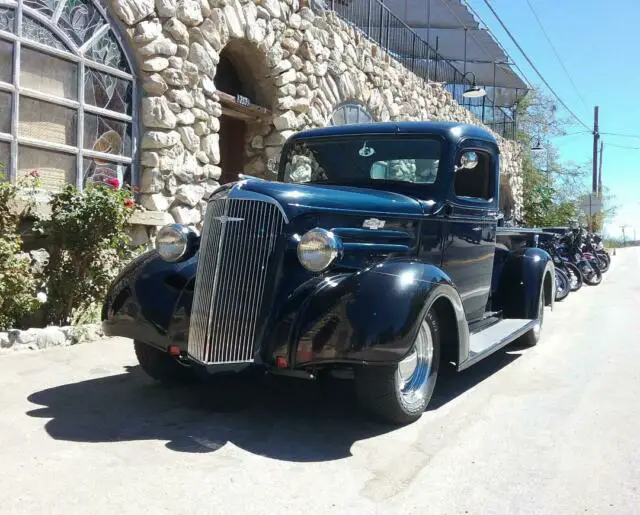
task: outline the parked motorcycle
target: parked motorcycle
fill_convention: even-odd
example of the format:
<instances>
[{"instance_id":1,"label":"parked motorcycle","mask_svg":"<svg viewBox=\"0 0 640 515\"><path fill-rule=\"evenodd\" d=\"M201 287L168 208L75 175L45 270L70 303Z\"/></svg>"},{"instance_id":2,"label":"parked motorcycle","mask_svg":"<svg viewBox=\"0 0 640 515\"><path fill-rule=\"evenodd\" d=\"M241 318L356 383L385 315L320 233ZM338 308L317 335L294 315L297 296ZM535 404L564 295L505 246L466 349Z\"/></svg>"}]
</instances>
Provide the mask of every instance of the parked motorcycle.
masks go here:
<instances>
[{"instance_id":1,"label":"parked motorcycle","mask_svg":"<svg viewBox=\"0 0 640 515\"><path fill-rule=\"evenodd\" d=\"M570 291L574 292L579 290L583 284L583 278L582 273L578 267L569 260L560 241L560 235L544 235L539 240L539 246L549 253L553 260L556 270L562 271L569 281Z\"/></svg>"},{"instance_id":2,"label":"parked motorcycle","mask_svg":"<svg viewBox=\"0 0 640 515\"><path fill-rule=\"evenodd\" d=\"M602 280L602 272L599 266L598 260L595 254L590 252L583 252L583 246L581 230L574 231L563 238L562 244L558 247L561 254L564 256L580 270L584 281L587 285L594 286L600 284Z\"/></svg>"}]
</instances>

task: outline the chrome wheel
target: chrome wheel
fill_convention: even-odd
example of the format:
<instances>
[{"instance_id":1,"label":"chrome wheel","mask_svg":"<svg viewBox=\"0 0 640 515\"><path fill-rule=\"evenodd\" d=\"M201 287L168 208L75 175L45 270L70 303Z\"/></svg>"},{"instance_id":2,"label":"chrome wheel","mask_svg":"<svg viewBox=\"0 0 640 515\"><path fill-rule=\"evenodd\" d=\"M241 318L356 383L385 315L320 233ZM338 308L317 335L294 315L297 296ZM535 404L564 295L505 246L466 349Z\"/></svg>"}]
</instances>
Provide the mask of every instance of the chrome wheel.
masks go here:
<instances>
[{"instance_id":1,"label":"chrome wheel","mask_svg":"<svg viewBox=\"0 0 640 515\"><path fill-rule=\"evenodd\" d=\"M421 320L409 354L397 364L378 366L361 366L356 369L355 382L357 396L362 406L372 414L388 422L399 424L405 424L413 422L420 418L432 397L437 379L440 356L440 332L438 320L433 310L429 310Z\"/></svg>"},{"instance_id":2,"label":"chrome wheel","mask_svg":"<svg viewBox=\"0 0 640 515\"><path fill-rule=\"evenodd\" d=\"M428 391L427 384L433 364L434 351L434 347L432 335L430 327L426 319L422 322L411 353L398 364L397 373L397 382L399 389L399 396L402 403L409 409L423 404Z\"/></svg>"},{"instance_id":3,"label":"chrome wheel","mask_svg":"<svg viewBox=\"0 0 640 515\"><path fill-rule=\"evenodd\" d=\"M537 320L533 328L533 334L536 341L539 339L544 315L544 295L542 295L539 301Z\"/></svg>"}]
</instances>

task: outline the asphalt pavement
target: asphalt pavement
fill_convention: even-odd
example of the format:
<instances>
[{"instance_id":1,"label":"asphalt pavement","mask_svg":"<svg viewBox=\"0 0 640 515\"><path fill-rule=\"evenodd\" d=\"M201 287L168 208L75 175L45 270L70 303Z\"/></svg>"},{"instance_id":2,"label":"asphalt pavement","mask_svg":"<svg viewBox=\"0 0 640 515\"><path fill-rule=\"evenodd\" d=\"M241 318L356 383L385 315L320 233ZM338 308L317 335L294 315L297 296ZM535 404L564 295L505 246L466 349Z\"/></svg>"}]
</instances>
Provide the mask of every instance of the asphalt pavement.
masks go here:
<instances>
[{"instance_id":1,"label":"asphalt pavement","mask_svg":"<svg viewBox=\"0 0 640 515\"><path fill-rule=\"evenodd\" d=\"M441 376L432 404L419 422L399 429L372 422L359 414L351 390L340 382L324 386L299 380L269 381L248 397L226 384L224 392L200 388L168 389L155 385L137 366L130 341L119 339L64 348L0 356L0 513L41 514L322 514L635 514L640 512L640 249L627 249L618 253L599 287L585 287L546 313L542 341L533 349L507 348L461 374L449 372Z\"/></svg>"}]
</instances>

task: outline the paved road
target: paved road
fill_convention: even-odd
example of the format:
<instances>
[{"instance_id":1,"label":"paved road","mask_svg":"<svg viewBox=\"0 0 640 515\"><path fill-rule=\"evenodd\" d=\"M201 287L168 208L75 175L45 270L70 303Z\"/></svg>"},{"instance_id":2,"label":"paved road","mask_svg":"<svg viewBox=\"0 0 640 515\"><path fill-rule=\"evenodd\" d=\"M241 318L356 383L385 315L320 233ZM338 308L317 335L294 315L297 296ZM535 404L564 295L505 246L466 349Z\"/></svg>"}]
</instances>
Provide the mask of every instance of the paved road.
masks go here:
<instances>
[{"instance_id":1,"label":"paved road","mask_svg":"<svg viewBox=\"0 0 640 515\"><path fill-rule=\"evenodd\" d=\"M208 392L164 389L153 384L137 368L130 344L124 340L18 355L0 356L0 513L122 514L127 513L250 514L286 513L519 514L640 514L640 318L640 248L619 252L601 287L584 288L547 314L542 342L535 349L503 351L459 375L448 373L440 384L432 406L419 423L396 430L359 418L351 397L336 390L323 391L312 384L273 383L258 393L252 404L235 411L220 411L207 402Z\"/></svg>"}]
</instances>

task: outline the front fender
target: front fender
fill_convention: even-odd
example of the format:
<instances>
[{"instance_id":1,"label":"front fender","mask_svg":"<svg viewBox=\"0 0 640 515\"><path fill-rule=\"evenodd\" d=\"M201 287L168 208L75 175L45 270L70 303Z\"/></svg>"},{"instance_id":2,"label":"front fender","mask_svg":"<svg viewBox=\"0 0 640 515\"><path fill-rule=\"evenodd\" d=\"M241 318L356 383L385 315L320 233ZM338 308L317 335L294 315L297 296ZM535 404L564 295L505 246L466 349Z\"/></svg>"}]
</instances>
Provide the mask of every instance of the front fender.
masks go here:
<instances>
[{"instance_id":1,"label":"front fender","mask_svg":"<svg viewBox=\"0 0 640 515\"><path fill-rule=\"evenodd\" d=\"M468 330L461 300L450 278L440 268L416 261L395 260L386 262L356 273L328 278L318 283L313 291L299 307L296 319L292 322L288 349L290 362L295 366L332 362L359 363L394 363L400 361L410 350L423 317L431 305L440 297L446 297L453 309L458 339L461 348L468 348Z\"/></svg>"},{"instance_id":2,"label":"front fender","mask_svg":"<svg viewBox=\"0 0 640 515\"><path fill-rule=\"evenodd\" d=\"M105 334L109 336L120 336L142 341L164 350L171 344L180 344L185 350L188 332L188 314L190 309L197 264L197 253L191 258L179 263L170 263L162 259L154 249L138 257L128 264L111 285L103 303L102 316L102 324ZM181 320L186 323L186 333L183 324L179 324Z\"/></svg>"}]
</instances>

